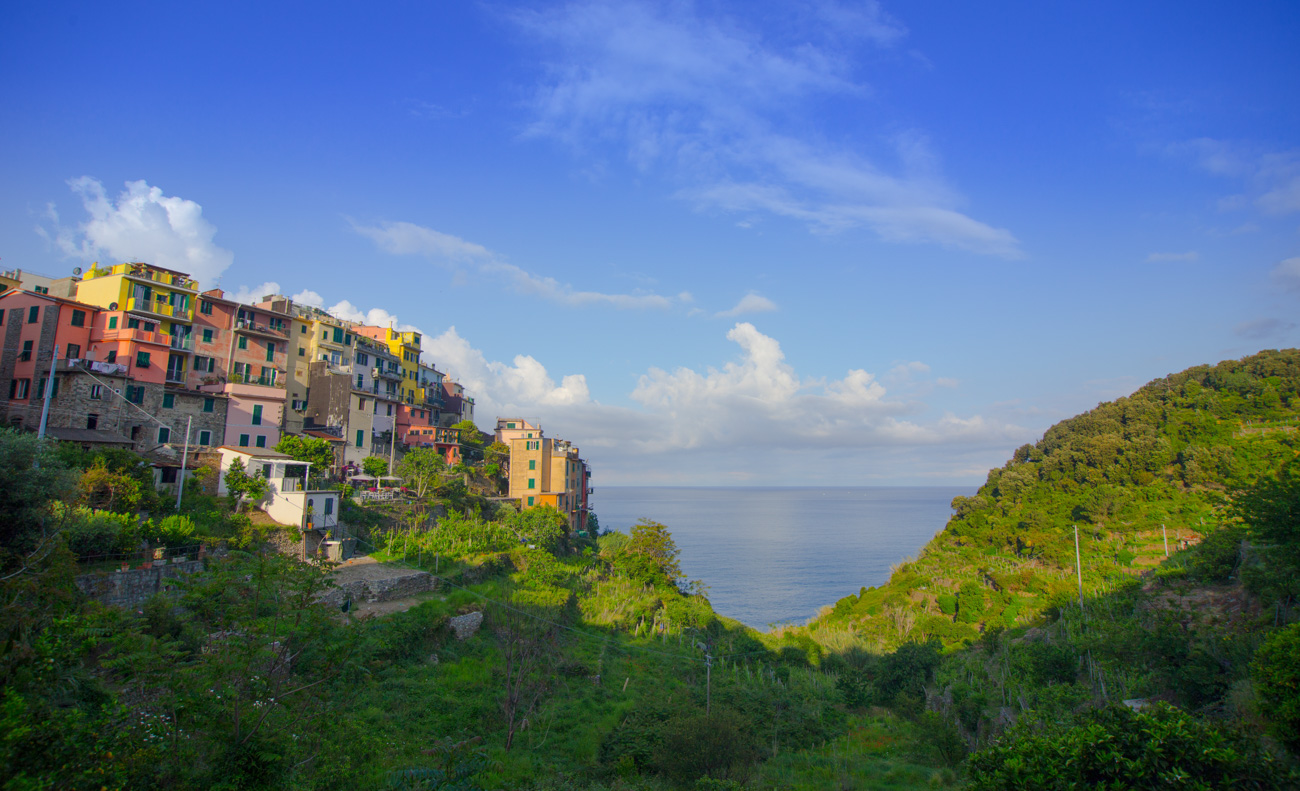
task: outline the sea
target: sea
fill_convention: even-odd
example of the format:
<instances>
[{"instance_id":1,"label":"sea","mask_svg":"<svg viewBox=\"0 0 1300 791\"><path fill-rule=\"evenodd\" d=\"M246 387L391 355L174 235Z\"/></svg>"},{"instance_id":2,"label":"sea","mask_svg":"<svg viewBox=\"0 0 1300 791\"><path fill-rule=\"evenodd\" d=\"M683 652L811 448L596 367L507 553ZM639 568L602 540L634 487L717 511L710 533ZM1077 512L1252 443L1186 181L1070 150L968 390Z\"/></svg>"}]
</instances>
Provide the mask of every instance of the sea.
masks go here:
<instances>
[{"instance_id":1,"label":"sea","mask_svg":"<svg viewBox=\"0 0 1300 791\"><path fill-rule=\"evenodd\" d=\"M802 624L815 617L819 609L865 587L878 586L888 579L891 566L916 554L948 522L952 497L975 494L975 487L604 487L597 488L590 503L602 529L627 531L643 517L667 525L680 552L679 563L687 580L702 580L715 611L761 631L782 623Z\"/></svg>"}]
</instances>

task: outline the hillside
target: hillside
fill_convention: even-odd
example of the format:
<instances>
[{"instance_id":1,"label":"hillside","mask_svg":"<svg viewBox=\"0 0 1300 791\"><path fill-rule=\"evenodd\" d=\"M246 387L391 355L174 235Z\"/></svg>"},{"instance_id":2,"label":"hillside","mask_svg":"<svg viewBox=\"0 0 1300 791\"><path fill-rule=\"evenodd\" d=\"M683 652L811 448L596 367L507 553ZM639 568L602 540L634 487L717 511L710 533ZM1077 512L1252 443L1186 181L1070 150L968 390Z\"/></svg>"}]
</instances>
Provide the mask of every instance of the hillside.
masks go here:
<instances>
[{"instance_id":1,"label":"hillside","mask_svg":"<svg viewBox=\"0 0 1300 791\"><path fill-rule=\"evenodd\" d=\"M1166 536L1170 552L1199 542L1230 522L1229 494L1276 470L1300 450L1300 350L1265 351L1242 360L1197 367L1153 381L1134 393L1052 426L1038 443L1021 447L1003 467L992 470L976 495L953 500L954 516L915 559L900 563L886 584L844 598L810 628L815 635L846 629L877 650L931 636L951 645L974 639L991 628L1024 625L1076 598L1074 527L1078 527L1084 591L1093 595L1110 591L1166 560Z\"/></svg>"}]
</instances>

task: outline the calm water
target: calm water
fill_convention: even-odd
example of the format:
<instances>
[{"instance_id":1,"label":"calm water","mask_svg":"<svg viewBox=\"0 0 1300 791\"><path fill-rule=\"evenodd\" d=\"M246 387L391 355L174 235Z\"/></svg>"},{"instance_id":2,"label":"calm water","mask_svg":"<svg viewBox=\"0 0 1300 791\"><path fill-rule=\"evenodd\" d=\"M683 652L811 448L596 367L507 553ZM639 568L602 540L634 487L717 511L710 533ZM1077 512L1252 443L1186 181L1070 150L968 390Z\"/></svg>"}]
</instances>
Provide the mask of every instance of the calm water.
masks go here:
<instances>
[{"instance_id":1,"label":"calm water","mask_svg":"<svg viewBox=\"0 0 1300 791\"><path fill-rule=\"evenodd\" d=\"M974 487L736 488L732 487L598 487L591 500L602 528L626 531L642 517L661 522L670 528L681 554L680 564L687 579L702 579L709 587L709 596L715 611L761 629L779 621L806 622L818 609L866 586L880 585L888 578L890 565L917 553L948 521L953 496L974 494Z\"/></svg>"}]
</instances>

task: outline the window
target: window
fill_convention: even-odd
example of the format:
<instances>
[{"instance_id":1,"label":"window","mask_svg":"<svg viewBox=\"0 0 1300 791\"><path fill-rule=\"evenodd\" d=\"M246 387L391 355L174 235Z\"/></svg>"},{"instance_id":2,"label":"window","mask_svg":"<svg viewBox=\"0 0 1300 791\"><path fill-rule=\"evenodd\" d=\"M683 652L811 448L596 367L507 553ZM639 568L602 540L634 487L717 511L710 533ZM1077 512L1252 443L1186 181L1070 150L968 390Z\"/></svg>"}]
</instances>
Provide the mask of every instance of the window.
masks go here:
<instances>
[{"instance_id":1,"label":"window","mask_svg":"<svg viewBox=\"0 0 1300 791\"><path fill-rule=\"evenodd\" d=\"M528 470L536 470L536 459L530 459L528 465Z\"/></svg>"},{"instance_id":2,"label":"window","mask_svg":"<svg viewBox=\"0 0 1300 791\"><path fill-rule=\"evenodd\" d=\"M106 362L111 363L115 363L117 356L117 350L109 350L106 357Z\"/></svg>"},{"instance_id":3,"label":"window","mask_svg":"<svg viewBox=\"0 0 1300 791\"><path fill-rule=\"evenodd\" d=\"M200 430L198 437L198 444L202 446L207 446L211 444L211 432L208 430Z\"/></svg>"},{"instance_id":4,"label":"window","mask_svg":"<svg viewBox=\"0 0 1300 791\"><path fill-rule=\"evenodd\" d=\"M202 338L203 342L207 343L211 343L213 340L213 330L209 328L203 329Z\"/></svg>"},{"instance_id":5,"label":"window","mask_svg":"<svg viewBox=\"0 0 1300 791\"><path fill-rule=\"evenodd\" d=\"M359 365L368 365L368 355L358 352L356 355L356 363Z\"/></svg>"},{"instance_id":6,"label":"window","mask_svg":"<svg viewBox=\"0 0 1300 791\"><path fill-rule=\"evenodd\" d=\"M361 448L363 445L364 430L356 430L356 447Z\"/></svg>"},{"instance_id":7,"label":"window","mask_svg":"<svg viewBox=\"0 0 1300 791\"><path fill-rule=\"evenodd\" d=\"M127 329L136 329L140 328L140 320L137 318L129 317L127 320Z\"/></svg>"},{"instance_id":8,"label":"window","mask_svg":"<svg viewBox=\"0 0 1300 791\"><path fill-rule=\"evenodd\" d=\"M37 322L39 317L39 306L30 306L28 314L28 322L29 324Z\"/></svg>"},{"instance_id":9,"label":"window","mask_svg":"<svg viewBox=\"0 0 1300 791\"><path fill-rule=\"evenodd\" d=\"M326 498L324 501L324 511L325 515L331 515L333 512L333 505L334 501L333 498Z\"/></svg>"},{"instance_id":10,"label":"window","mask_svg":"<svg viewBox=\"0 0 1300 791\"><path fill-rule=\"evenodd\" d=\"M82 310L78 310L74 309L72 312L70 322L71 326L83 327L85 326L86 312Z\"/></svg>"},{"instance_id":11,"label":"window","mask_svg":"<svg viewBox=\"0 0 1300 791\"><path fill-rule=\"evenodd\" d=\"M19 357L19 361L30 361L32 356L33 341L29 340L23 342L23 346L22 351Z\"/></svg>"},{"instance_id":12,"label":"window","mask_svg":"<svg viewBox=\"0 0 1300 791\"><path fill-rule=\"evenodd\" d=\"M515 424L513 422L509 422L506 424L506 428L510 429L514 429L515 428Z\"/></svg>"},{"instance_id":13,"label":"window","mask_svg":"<svg viewBox=\"0 0 1300 791\"><path fill-rule=\"evenodd\" d=\"M203 412L210 413L214 412L215 404L215 398L209 397L205 397L203 407Z\"/></svg>"},{"instance_id":14,"label":"window","mask_svg":"<svg viewBox=\"0 0 1300 791\"><path fill-rule=\"evenodd\" d=\"M93 430L97 429L98 419L99 415L94 413L89 413L87 416L87 423L86 428L89 430Z\"/></svg>"},{"instance_id":15,"label":"window","mask_svg":"<svg viewBox=\"0 0 1300 791\"><path fill-rule=\"evenodd\" d=\"M351 346L352 342L352 337L349 332L349 334L345 334L344 343L346 345Z\"/></svg>"},{"instance_id":16,"label":"window","mask_svg":"<svg viewBox=\"0 0 1300 791\"><path fill-rule=\"evenodd\" d=\"M303 357L305 356L305 348L300 346L297 350L298 356Z\"/></svg>"},{"instance_id":17,"label":"window","mask_svg":"<svg viewBox=\"0 0 1300 791\"><path fill-rule=\"evenodd\" d=\"M98 384L93 384L90 388L89 398L95 400L100 400L102 397L103 386Z\"/></svg>"},{"instance_id":18,"label":"window","mask_svg":"<svg viewBox=\"0 0 1300 791\"><path fill-rule=\"evenodd\" d=\"M393 414L393 405L388 403L387 408L387 416L392 416Z\"/></svg>"},{"instance_id":19,"label":"window","mask_svg":"<svg viewBox=\"0 0 1300 791\"><path fill-rule=\"evenodd\" d=\"M48 287L40 286L34 286L34 292L40 294L48 294L49 292Z\"/></svg>"},{"instance_id":20,"label":"window","mask_svg":"<svg viewBox=\"0 0 1300 791\"><path fill-rule=\"evenodd\" d=\"M266 361L270 362L273 361L275 352L275 342L266 342Z\"/></svg>"},{"instance_id":21,"label":"window","mask_svg":"<svg viewBox=\"0 0 1300 791\"><path fill-rule=\"evenodd\" d=\"M150 365L150 353L141 351L136 354L136 366L142 368L148 368Z\"/></svg>"},{"instance_id":22,"label":"window","mask_svg":"<svg viewBox=\"0 0 1300 791\"><path fill-rule=\"evenodd\" d=\"M116 329L118 325L118 316L111 316L108 320L108 329Z\"/></svg>"},{"instance_id":23,"label":"window","mask_svg":"<svg viewBox=\"0 0 1300 791\"><path fill-rule=\"evenodd\" d=\"M527 505L531 506L534 505L534 497L530 495L527 499Z\"/></svg>"},{"instance_id":24,"label":"window","mask_svg":"<svg viewBox=\"0 0 1300 791\"><path fill-rule=\"evenodd\" d=\"M178 470L175 468L168 467L160 469L160 483L168 484L169 483L176 483Z\"/></svg>"},{"instance_id":25,"label":"window","mask_svg":"<svg viewBox=\"0 0 1300 791\"><path fill-rule=\"evenodd\" d=\"M162 407L166 409L170 409L174 408L175 395L171 393L165 393L162 402Z\"/></svg>"},{"instance_id":26,"label":"window","mask_svg":"<svg viewBox=\"0 0 1300 791\"><path fill-rule=\"evenodd\" d=\"M307 326L305 325L301 325L300 330L302 333L306 333L309 331Z\"/></svg>"},{"instance_id":27,"label":"window","mask_svg":"<svg viewBox=\"0 0 1300 791\"><path fill-rule=\"evenodd\" d=\"M528 478L527 489L536 489L535 478Z\"/></svg>"},{"instance_id":28,"label":"window","mask_svg":"<svg viewBox=\"0 0 1300 791\"><path fill-rule=\"evenodd\" d=\"M205 300L200 300L200 312L205 315L212 315L213 311L213 303Z\"/></svg>"},{"instance_id":29,"label":"window","mask_svg":"<svg viewBox=\"0 0 1300 791\"><path fill-rule=\"evenodd\" d=\"M152 322L146 321L143 324L143 330L147 332L153 332L156 328L156 324Z\"/></svg>"},{"instance_id":30,"label":"window","mask_svg":"<svg viewBox=\"0 0 1300 791\"><path fill-rule=\"evenodd\" d=\"M342 329L335 327L333 330L333 342L338 343L343 343L344 334Z\"/></svg>"},{"instance_id":31,"label":"window","mask_svg":"<svg viewBox=\"0 0 1300 791\"><path fill-rule=\"evenodd\" d=\"M366 407L366 398L358 398L358 409L363 411Z\"/></svg>"},{"instance_id":32,"label":"window","mask_svg":"<svg viewBox=\"0 0 1300 791\"><path fill-rule=\"evenodd\" d=\"M356 377L356 385L355 385L357 389L364 389L364 382L362 374L358 373Z\"/></svg>"},{"instance_id":33,"label":"window","mask_svg":"<svg viewBox=\"0 0 1300 791\"><path fill-rule=\"evenodd\" d=\"M47 379L47 377L43 377L38 381L37 385L36 398L44 398ZM50 395L51 399L57 397L58 393L58 384L59 380L55 378Z\"/></svg>"},{"instance_id":34,"label":"window","mask_svg":"<svg viewBox=\"0 0 1300 791\"><path fill-rule=\"evenodd\" d=\"M267 439L265 435L258 435L256 438L256 447L261 448L265 448L267 445Z\"/></svg>"},{"instance_id":35,"label":"window","mask_svg":"<svg viewBox=\"0 0 1300 791\"><path fill-rule=\"evenodd\" d=\"M127 385L125 391L125 398L129 403L140 404L143 402L144 386L139 386Z\"/></svg>"},{"instance_id":36,"label":"window","mask_svg":"<svg viewBox=\"0 0 1300 791\"><path fill-rule=\"evenodd\" d=\"M237 348L242 350L247 349L247 337L241 335L238 339Z\"/></svg>"},{"instance_id":37,"label":"window","mask_svg":"<svg viewBox=\"0 0 1300 791\"><path fill-rule=\"evenodd\" d=\"M249 434L241 434L239 436L238 447L249 447Z\"/></svg>"},{"instance_id":38,"label":"window","mask_svg":"<svg viewBox=\"0 0 1300 791\"><path fill-rule=\"evenodd\" d=\"M0 309L0 325L3 325L4 309Z\"/></svg>"},{"instance_id":39,"label":"window","mask_svg":"<svg viewBox=\"0 0 1300 791\"><path fill-rule=\"evenodd\" d=\"M168 443L170 436L170 429L167 427L159 427L158 432L158 443Z\"/></svg>"},{"instance_id":40,"label":"window","mask_svg":"<svg viewBox=\"0 0 1300 791\"><path fill-rule=\"evenodd\" d=\"M10 399L22 400L27 398L30 385L30 379L17 379L12 381Z\"/></svg>"},{"instance_id":41,"label":"window","mask_svg":"<svg viewBox=\"0 0 1300 791\"><path fill-rule=\"evenodd\" d=\"M79 359L81 356L81 349L79 344L68 343L65 356L68 359Z\"/></svg>"},{"instance_id":42,"label":"window","mask_svg":"<svg viewBox=\"0 0 1300 791\"><path fill-rule=\"evenodd\" d=\"M262 424L262 418L263 406L259 404L253 406L252 419L251 424L255 426Z\"/></svg>"}]
</instances>

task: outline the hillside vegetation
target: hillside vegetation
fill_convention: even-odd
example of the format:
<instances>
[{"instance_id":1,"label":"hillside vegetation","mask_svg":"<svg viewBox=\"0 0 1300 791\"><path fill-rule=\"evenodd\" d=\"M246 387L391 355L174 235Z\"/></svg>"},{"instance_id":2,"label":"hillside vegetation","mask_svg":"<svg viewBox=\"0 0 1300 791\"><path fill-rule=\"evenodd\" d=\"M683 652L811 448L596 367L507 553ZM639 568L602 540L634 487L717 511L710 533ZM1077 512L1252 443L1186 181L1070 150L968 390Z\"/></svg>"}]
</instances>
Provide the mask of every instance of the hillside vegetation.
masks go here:
<instances>
[{"instance_id":1,"label":"hillside vegetation","mask_svg":"<svg viewBox=\"0 0 1300 791\"><path fill-rule=\"evenodd\" d=\"M553 509L497 510L466 491L433 526L420 509L384 511L349 502L344 511L362 533L361 548L379 561L438 572L444 587L405 611L377 618L318 602L331 585L329 564L296 562L273 551L273 530L215 498L189 494L179 513L146 490L132 458L82 458L0 430L0 788L487 789L1162 788L1280 788L1300 786L1300 624L1295 623L1300 583L1300 352L1289 350L1184 371L1052 428L1038 444L1024 447L971 498L956 498L953 518L917 558L900 563L887 584L846 597L812 624L760 634L714 613L700 585L683 580L669 528L645 521L626 534L572 535ZM230 552L134 613L82 598L72 583L116 547L222 538ZM482 614L481 630L459 635L451 619ZM1074 564L1076 524L1083 563L1083 603Z\"/></svg>"}]
</instances>

